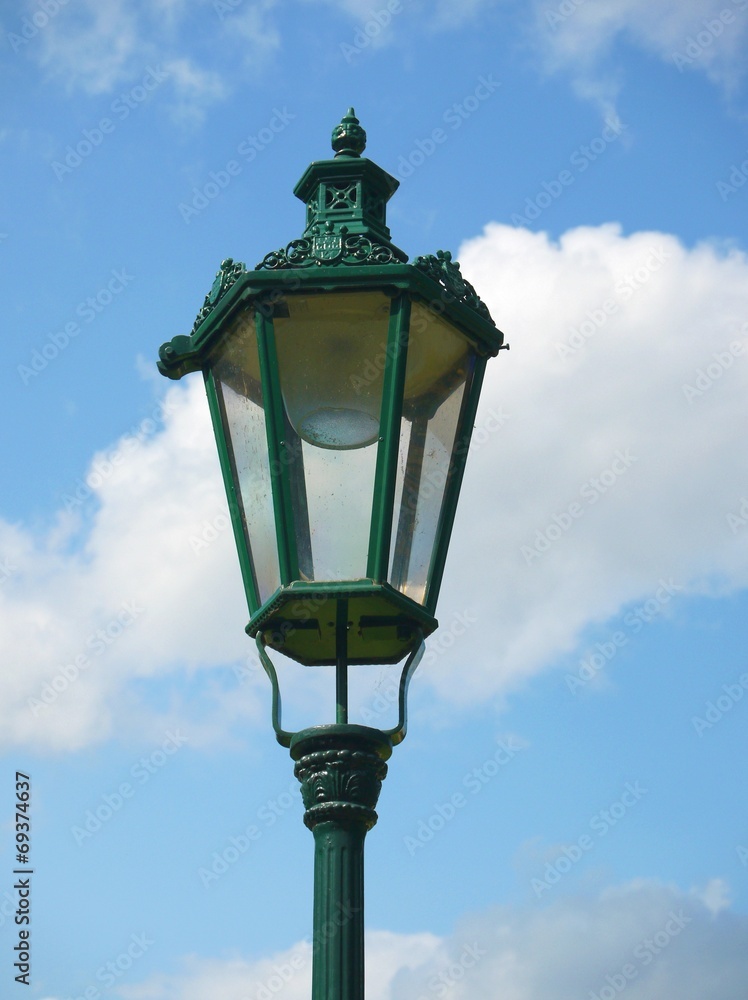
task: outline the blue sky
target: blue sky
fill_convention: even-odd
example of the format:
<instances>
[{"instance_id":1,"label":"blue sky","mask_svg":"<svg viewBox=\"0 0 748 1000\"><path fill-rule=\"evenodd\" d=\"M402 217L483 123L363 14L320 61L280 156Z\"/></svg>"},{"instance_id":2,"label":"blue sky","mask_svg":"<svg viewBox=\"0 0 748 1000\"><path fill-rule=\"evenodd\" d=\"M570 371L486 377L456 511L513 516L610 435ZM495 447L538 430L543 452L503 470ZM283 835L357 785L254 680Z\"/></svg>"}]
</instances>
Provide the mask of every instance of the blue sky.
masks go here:
<instances>
[{"instance_id":1,"label":"blue sky","mask_svg":"<svg viewBox=\"0 0 748 1000\"><path fill-rule=\"evenodd\" d=\"M394 241L411 256L452 249L513 348L490 364L438 610L441 625L411 686L411 731L393 756L367 849L367 971L369 1000L490 998L739 1000L748 983L748 819L744 775L748 705L748 481L745 446L748 337L748 109L745 82L748 5L744 0L566 0L562 3L424 0L103 0L40 0L0 6L0 147L5 193L0 218L5 363L1 369L4 487L0 504L0 716L0 978L3 996L124 1000L298 1000L309 995L312 849L289 757L271 738L268 685L243 630L247 618L200 378L169 385L154 369L159 344L189 330L222 258L255 262L302 233L304 212L291 190L310 161L328 156L330 130L352 104L368 134L367 155L402 181L387 214ZM32 776L32 986L15 984L15 771ZM386 670L362 671L357 695L363 722L388 726L393 681ZM301 667L290 676L289 725L320 721L326 694Z\"/></svg>"}]
</instances>

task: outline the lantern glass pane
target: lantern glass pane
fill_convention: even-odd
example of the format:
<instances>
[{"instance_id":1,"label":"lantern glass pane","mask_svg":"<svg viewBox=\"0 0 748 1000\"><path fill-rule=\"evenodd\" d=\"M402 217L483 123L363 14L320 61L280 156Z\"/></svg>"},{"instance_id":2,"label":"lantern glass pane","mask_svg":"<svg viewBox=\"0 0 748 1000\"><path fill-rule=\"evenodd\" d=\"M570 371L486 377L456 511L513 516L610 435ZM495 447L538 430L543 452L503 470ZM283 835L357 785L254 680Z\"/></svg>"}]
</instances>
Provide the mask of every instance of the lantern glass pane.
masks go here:
<instances>
[{"instance_id":1,"label":"lantern glass pane","mask_svg":"<svg viewBox=\"0 0 748 1000\"><path fill-rule=\"evenodd\" d=\"M246 542L260 603L264 603L281 584L276 540L275 523L265 418L254 315L252 311L247 311L237 320L218 354L213 368L224 424L224 429Z\"/></svg>"},{"instance_id":2,"label":"lantern glass pane","mask_svg":"<svg viewBox=\"0 0 748 1000\"><path fill-rule=\"evenodd\" d=\"M275 305L273 319L282 398L291 437L301 446L300 462L295 460L288 470L292 492L305 495L306 512L303 519L294 511L301 578L320 581L362 579L366 574L390 303L385 293L369 291L290 295ZM303 474L303 489L294 482Z\"/></svg>"},{"instance_id":3,"label":"lantern glass pane","mask_svg":"<svg viewBox=\"0 0 748 1000\"><path fill-rule=\"evenodd\" d=\"M424 602L440 518L463 410L474 368L475 355L471 344L451 324L415 301L411 317L391 542L390 565L390 582L396 589L420 603Z\"/></svg>"}]
</instances>

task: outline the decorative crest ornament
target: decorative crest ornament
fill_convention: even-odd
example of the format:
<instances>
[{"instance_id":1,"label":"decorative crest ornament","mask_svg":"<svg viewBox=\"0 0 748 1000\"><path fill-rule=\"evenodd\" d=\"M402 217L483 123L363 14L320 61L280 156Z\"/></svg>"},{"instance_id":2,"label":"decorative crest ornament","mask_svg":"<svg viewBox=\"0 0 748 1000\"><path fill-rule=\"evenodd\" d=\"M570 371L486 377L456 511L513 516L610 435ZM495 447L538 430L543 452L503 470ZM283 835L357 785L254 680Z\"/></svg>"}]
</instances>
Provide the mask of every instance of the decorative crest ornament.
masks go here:
<instances>
[{"instance_id":1,"label":"decorative crest ornament","mask_svg":"<svg viewBox=\"0 0 748 1000\"><path fill-rule=\"evenodd\" d=\"M322 232L317 231L312 239L312 255L318 263L334 263L342 257L343 247L343 239L345 227L342 227L340 232L335 233L333 223L326 223Z\"/></svg>"}]
</instances>

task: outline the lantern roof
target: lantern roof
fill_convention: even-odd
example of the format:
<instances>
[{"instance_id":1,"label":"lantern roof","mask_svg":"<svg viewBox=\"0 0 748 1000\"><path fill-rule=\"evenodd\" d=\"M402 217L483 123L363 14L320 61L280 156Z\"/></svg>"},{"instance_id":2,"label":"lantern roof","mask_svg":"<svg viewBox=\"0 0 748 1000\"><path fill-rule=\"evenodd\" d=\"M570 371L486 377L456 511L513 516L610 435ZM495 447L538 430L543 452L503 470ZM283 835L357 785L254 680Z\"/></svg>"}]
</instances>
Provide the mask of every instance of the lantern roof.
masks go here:
<instances>
[{"instance_id":1,"label":"lantern roof","mask_svg":"<svg viewBox=\"0 0 748 1000\"><path fill-rule=\"evenodd\" d=\"M366 146L366 134L351 106L331 134L332 158L311 162L295 187L294 194L306 204L306 224L302 236L269 253L251 270L231 257L224 260L196 318L190 336L178 335L160 349L159 371L172 379L202 368L211 347L219 337L223 320L242 302L275 292L278 286L341 288L389 287L410 289L444 314L479 342L481 351L493 355L505 347L503 334L497 329L486 306L447 250L421 256L408 263L408 255L392 243L386 220L386 205L399 186L398 180L374 162L362 156Z\"/></svg>"}]
</instances>

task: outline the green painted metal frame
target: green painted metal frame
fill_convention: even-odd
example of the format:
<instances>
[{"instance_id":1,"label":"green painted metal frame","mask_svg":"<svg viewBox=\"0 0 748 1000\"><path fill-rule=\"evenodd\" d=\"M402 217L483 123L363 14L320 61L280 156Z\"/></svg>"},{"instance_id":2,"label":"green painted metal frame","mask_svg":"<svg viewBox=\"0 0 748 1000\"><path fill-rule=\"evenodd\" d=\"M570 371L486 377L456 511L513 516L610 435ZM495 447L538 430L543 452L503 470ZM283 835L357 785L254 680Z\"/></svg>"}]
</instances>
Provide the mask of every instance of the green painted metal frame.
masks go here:
<instances>
[{"instance_id":1,"label":"green painted metal frame","mask_svg":"<svg viewBox=\"0 0 748 1000\"><path fill-rule=\"evenodd\" d=\"M348 581L318 582L311 581L295 582L288 587L281 587L264 603L252 617L245 630L252 637L272 630L277 610L288 600L320 602L324 598L338 599L343 597L349 599L369 596L386 599L396 613L400 614L412 624L413 630L426 637L438 628L438 621L430 611L386 582L365 579ZM314 665L335 665L336 659L318 660ZM372 662L369 660L352 658L348 662L352 665ZM399 662L403 655L389 662Z\"/></svg>"},{"instance_id":2,"label":"green painted metal frame","mask_svg":"<svg viewBox=\"0 0 748 1000\"><path fill-rule=\"evenodd\" d=\"M414 638L413 646L402 669L398 689L398 720L394 727L379 732L393 745L397 745L403 741L407 733L408 718L407 707L407 695L411 679L421 660L425 651L424 635L419 630ZM261 632L254 638L261 663L270 681L272 691L271 720L278 744L288 748L299 734L282 728L282 698L276 668L268 654ZM347 718L343 723L336 719L336 724L347 725Z\"/></svg>"},{"instance_id":3,"label":"green painted metal frame","mask_svg":"<svg viewBox=\"0 0 748 1000\"><path fill-rule=\"evenodd\" d=\"M456 446L440 515L424 606L418 605L391 587L387 593L408 614L418 613L419 625L427 635L437 627L435 612L486 361L503 347L503 335L488 321L460 303L447 300L437 283L411 265L401 263L344 268L318 268L294 273L293 280L287 280L287 272L243 272L190 338L174 338L168 357L162 348L161 371L175 378L207 366L237 314L254 305L259 359L263 389L281 584L281 588L261 604L253 575L251 557L245 552L248 546L231 476L230 450L220 425L220 409L214 384L206 373L206 380L227 493L235 499L230 505L250 611L249 634L254 636L272 616L285 596L349 595L374 590L388 580L403 389L407 359L408 329L412 302L416 300L451 322L476 347L477 361L470 390L464 405L462 435ZM380 428L367 564L368 580L300 584L296 534L288 462L283 460L283 412L271 303L286 294L375 289L387 291L392 298L388 329Z\"/></svg>"},{"instance_id":4,"label":"green painted metal frame","mask_svg":"<svg viewBox=\"0 0 748 1000\"><path fill-rule=\"evenodd\" d=\"M260 304L256 311L257 338L266 417L266 426L279 561L281 584L288 587L298 577L298 555L296 547L296 536L287 463L284 459L284 418L273 324L267 308Z\"/></svg>"},{"instance_id":5,"label":"green painted metal frame","mask_svg":"<svg viewBox=\"0 0 748 1000\"><path fill-rule=\"evenodd\" d=\"M336 723L343 725L348 724L348 604L348 598L337 598L336 605L336 662L335 666L336 674Z\"/></svg>"},{"instance_id":6,"label":"green painted metal frame","mask_svg":"<svg viewBox=\"0 0 748 1000\"><path fill-rule=\"evenodd\" d=\"M219 463L228 500L229 512L238 554L241 572L250 614L253 608L261 604L251 552L251 542L248 536L243 507L243 501L236 488L237 477L233 456L223 430L225 416L212 368L204 370L204 378L209 408L218 449Z\"/></svg>"},{"instance_id":7,"label":"green painted metal frame","mask_svg":"<svg viewBox=\"0 0 748 1000\"><path fill-rule=\"evenodd\" d=\"M425 595L424 606L433 613L437 602L442 580L458 502L473 430L487 361L485 357L477 356L468 395L464 400L460 423L462 432L455 446L436 533L436 541L427 578L429 582Z\"/></svg>"},{"instance_id":8,"label":"green painted metal frame","mask_svg":"<svg viewBox=\"0 0 748 1000\"><path fill-rule=\"evenodd\" d=\"M393 294L407 292L423 301L425 305L454 324L483 354L494 356L505 346L503 334L492 323L449 294L435 281L412 264L397 263L380 265L319 267L289 272L279 271L244 271L190 336L177 336L162 346L158 368L168 378L178 379L191 372L200 370L208 364L210 356L225 335L231 319L238 310L269 295L282 296L287 292L304 291L366 290L373 288Z\"/></svg>"},{"instance_id":9,"label":"green painted metal frame","mask_svg":"<svg viewBox=\"0 0 748 1000\"><path fill-rule=\"evenodd\" d=\"M395 491L403 394L404 389L411 301L408 295L401 294L392 299L383 385L380 427L380 438L377 457L367 573L371 579L380 582L388 578L390 545Z\"/></svg>"}]
</instances>

